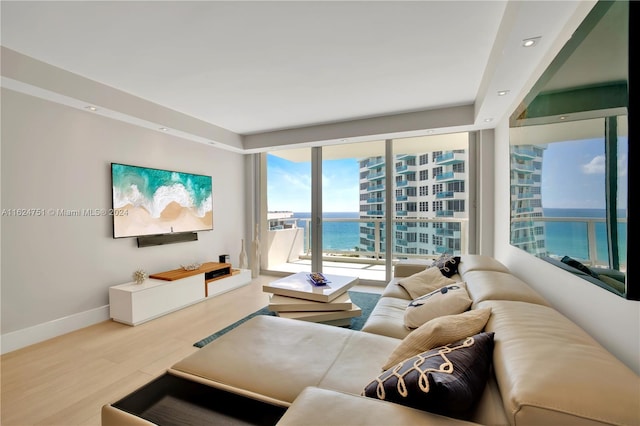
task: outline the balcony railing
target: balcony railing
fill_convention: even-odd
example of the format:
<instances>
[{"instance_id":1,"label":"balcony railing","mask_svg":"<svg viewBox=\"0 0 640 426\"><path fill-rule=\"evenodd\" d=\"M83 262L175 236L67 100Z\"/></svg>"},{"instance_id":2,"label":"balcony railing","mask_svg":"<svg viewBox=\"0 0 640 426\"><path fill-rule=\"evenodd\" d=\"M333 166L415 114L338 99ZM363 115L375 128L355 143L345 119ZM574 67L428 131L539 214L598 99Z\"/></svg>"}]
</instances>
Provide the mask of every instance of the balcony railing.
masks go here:
<instances>
[{"instance_id":1,"label":"balcony railing","mask_svg":"<svg viewBox=\"0 0 640 426\"><path fill-rule=\"evenodd\" d=\"M444 191L436 194L436 199L443 199L452 198L454 195L454 191Z\"/></svg>"},{"instance_id":2,"label":"balcony railing","mask_svg":"<svg viewBox=\"0 0 640 426\"><path fill-rule=\"evenodd\" d=\"M380 185L371 185L366 188L367 191L369 192L380 191L384 190L384 185L382 184L378 184Z\"/></svg>"},{"instance_id":3,"label":"balcony railing","mask_svg":"<svg viewBox=\"0 0 640 426\"><path fill-rule=\"evenodd\" d=\"M366 270L377 267L379 279L384 282L384 267L387 256L384 249L386 240L385 235L385 218L323 218L323 229L325 233L329 226L337 224L342 225L352 223L354 226L346 226L343 237L347 237L349 232L353 233L352 238L343 238L353 242L353 246L329 247L325 246L322 251L323 265L330 261L332 265L343 264L342 268L353 269L354 274L367 274ZM289 271L302 261L307 269L312 256L311 247L311 219L290 218L291 222L286 228L280 223L269 231L267 243L261 246L269 251L263 254L262 267L268 271ZM392 264L400 259L437 257L439 246L416 241L405 238L403 233L403 238L394 238L392 257ZM467 219L431 219L402 218L402 220L392 220L391 225L395 231L408 230L429 233L435 232L432 226L423 226L434 222L447 224L451 222L465 231ZM466 249L466 231L459 232L460 236L458 244ZM416 254L419 249L433 254L432 255ZM327 237L322 239L326 243Z\"/></svg>"},{"instance_id":4,"label":"balcony railing","mask_svg":"<svg viewBox=\"0 0 640 426\"><path fill-rule=\"evenodd\" d=\"M447 165L464 162L467 155L459 152L447 152L435 158L434 163L441 165Z\"/></svg>"},{"instance_id":5,"label":"balcony railing","mask_svg":"<svg viewBox=\"0 0 640 426\"><path fill-rule=\"evenodd\" d=\"M370 204L375 204L384 203L385 199L383 198L370 198L365 201Z\"/></svg>"},{"instance_id":6,"label":"balcony railing","mask_svg":"<svg viewBox=\"0 0 640 426\"><path fill-rule=\"evenodd\" d=\"M383 159L376 159L367 164L367 168L372 169L376 168L380 168L384 166L385 164L385 160Z\"/></svg>"},{"instance_id":7,"label":"balcony railing","mask_svg":"<svg viewBox=\"0 0 640 426\"><path fill-rule=\"evenodd\" d=\"M511 218L511 225L512 232L511 243L516 246L537 241L545 241L545 255L560 258L566 255L578 260L583 263L592 266L609 267L608 247L605 218L563 217L530 217L526 218ZM617 224L621 243L619 248L620 270L626 270L627 257L626 248L627 236L626 229L627 219L618 219ZM560 252L556 252L556 240L564 238L557 236L557 227L567 225L571 227L571 244L560 244L564 249ZM528 228L545 228L544 234L538 235L520 236L512 231L521 231Z\"/></svg>"},{"instance_id":8,"label":"balcony railing","mask_svg":"<svg viewBox=\"0 0 640 426\"><path fill-rule=\"evenodd\" d=\"M511 166L512 170L523 172L532 172L535 170L533 165L531 164L525 164L516 162L512 162Z\"/></svg>"},{"instance_id":9,"label":"balcony railing","mask_svg":"<svg viewBox=\"0 0 640 426\"><path fill-rule=\"evenodd\" d=\"M537 156L535 151L533 149L525 148L515 146L511 146L511 153L516 156L524 157L529 158L534 158Z\"/></svg>"},{"instance_id":10,"label":"balcony railing","mask_svg":"<svg viewBox=\"0 0 640 426\"><path fill-rule=\"evenodd\" d=\"M385 238L385 219L379 218L325 218L322 225L326 229L328 223L354 223L353 232L354 247L323 248L323 260L339 266L338 272L343 269L350 269L355 276L365 276L370 268L383 268L387 256L384 250ZM303 270L309 270L309 260L312 255L310 247L310 219L289 218L284 224L282 220L269 233L269 243L261 246L269 253L263 253L263 268L277 271L279 267L289 264L289 268L281 271L292 271L296 264L305 265ZM402 232L409 230L433 234L443 237L438 246L418 241L411 243L407 250L418 248L432 255L392 252L392 263L400 259L437 257L440 253L453 251L448 247L462 247L453 254L467 254L467 219L449 218L432 218L428 219L402 218L391 222L392 230ZM605 219L600 218L550 217L512 219L511 230L532 229L552 224L573 223L582 224L580 234L573 235L575 250L565 253L547 253L555 256L568 255L588 265L607 265L607 253L603 253L602 246L606 246L602 230L605 226ZM549 239L549 235L537 235L513 240L513 244ZM376 273L379 280L384 281L384 268ZM433 222L445 224L444 228L432 229ZM620 255L625 261L620 267L626 270L626 251ZM626 220L622 219L618 221L619 228L627 225ZM394 237L394 248L403 247ZM618 234L626 236L626 228ZM361 229L368 229L365 234L361 233ZM452 229L460 226L460 230ZM550 247L550 239L546 245ZM449 225L452 230L446 230ZM428 228L422 226L428 224Z\"/></svg>"},{"instance_id":11,"label":"balcony railing","mask_svg":"<svg viewBox=\"0 0 640 426\"><path fill-rule=\"evenodd\" d=\"M514 185L527 186L534 185L535 181L531 178L522 178L520 179L512 179L511 184Z\"/></svg>"}]
</instances>

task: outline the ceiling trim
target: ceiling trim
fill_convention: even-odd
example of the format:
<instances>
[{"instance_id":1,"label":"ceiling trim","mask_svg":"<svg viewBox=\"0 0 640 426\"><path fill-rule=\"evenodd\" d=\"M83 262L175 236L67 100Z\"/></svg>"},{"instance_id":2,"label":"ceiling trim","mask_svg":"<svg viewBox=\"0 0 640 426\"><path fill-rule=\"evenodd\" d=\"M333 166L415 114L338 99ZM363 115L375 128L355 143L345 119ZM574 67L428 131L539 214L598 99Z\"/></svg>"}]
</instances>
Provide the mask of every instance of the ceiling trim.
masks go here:
<instances>
[{"instance_id":1,"label":"ceiling trim","mask_svg":"<svg viewBox=\"0 0 640 426\"><path fill-rule=\"evenodd\" d=\"M241 135L159 105L32 58L2 46L2 70L1 87L70 107L185 139L244 154L266 151L277 146L301 146L364 141L398 137L410 137L424 135L436 128L438 133L445 133L471 130L474 124L473 104L362 119L247 135Z\"/></svg>"},{"instance_id":2,"label":"ceiling trim","mask_svg":"<svg viewBox=\"0 0 640 426\"><path fill-rule=\"evenodd\" d=\"M1 50L2 64L2 86L26 94L86 111L87 105L97 108L94 113L154 130L169 129L164 132L197 142L208 144L239 152L243 150L242 136L230 131L168 108L159 105L114 88L42 62L2 46Z\"/></svg>"}]
</instances>

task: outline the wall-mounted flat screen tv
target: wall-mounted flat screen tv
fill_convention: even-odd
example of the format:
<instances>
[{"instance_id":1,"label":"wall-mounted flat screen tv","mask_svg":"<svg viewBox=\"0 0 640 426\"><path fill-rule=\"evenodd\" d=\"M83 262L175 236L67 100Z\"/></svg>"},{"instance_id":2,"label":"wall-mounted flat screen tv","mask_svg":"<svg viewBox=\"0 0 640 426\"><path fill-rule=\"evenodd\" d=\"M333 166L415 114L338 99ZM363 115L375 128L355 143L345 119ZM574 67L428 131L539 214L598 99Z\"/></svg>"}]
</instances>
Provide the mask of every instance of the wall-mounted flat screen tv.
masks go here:
<instances>
[{"instance_id":1,"label":"wall-mounted flat screen tv","mask_svg":"<svg viewBox=\"0 0 640 426\"><path fill-rule=\"evenodd\" d=\"M213 200L212 177L203 175L128 165L116 163L111 164L113 210L113 238L134 237L213 230Z\"/></svg>"}]
</instances>

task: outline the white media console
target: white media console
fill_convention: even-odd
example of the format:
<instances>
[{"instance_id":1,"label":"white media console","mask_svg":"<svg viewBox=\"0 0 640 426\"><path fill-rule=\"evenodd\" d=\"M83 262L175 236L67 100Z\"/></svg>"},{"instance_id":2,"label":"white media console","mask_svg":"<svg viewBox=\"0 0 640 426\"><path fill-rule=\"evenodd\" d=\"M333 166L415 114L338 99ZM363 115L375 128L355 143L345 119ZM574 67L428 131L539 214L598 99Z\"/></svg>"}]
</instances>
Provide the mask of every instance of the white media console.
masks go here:
<instances>
[{"instance_id":1,"label":"white media console","mask_svg":"<svg viewBox=\"0 0 640 426\"><path fill-rule=\"evenodd\" d=\"M250 283L251 279L251 271L247 269L231 269L231 264L225 264L210 262L202 265L199 269L192 271L187 271L179 269L152 275L140 285L134 282L109 287L110 317L115 321L134 326L207 299Z\"/></svg>"}]
</instances>

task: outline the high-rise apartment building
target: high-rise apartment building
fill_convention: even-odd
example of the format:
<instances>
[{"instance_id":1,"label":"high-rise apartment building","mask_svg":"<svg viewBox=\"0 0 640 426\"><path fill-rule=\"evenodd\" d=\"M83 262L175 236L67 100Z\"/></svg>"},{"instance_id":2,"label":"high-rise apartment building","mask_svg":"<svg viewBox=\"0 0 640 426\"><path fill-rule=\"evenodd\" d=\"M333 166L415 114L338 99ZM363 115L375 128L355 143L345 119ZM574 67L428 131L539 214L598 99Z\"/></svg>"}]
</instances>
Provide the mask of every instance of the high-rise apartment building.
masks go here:
<instances>
[{"instance_id":1,"label":"high-rise apartment building","mask_svg":"<svg viewBox=\"0 0 640 426\"><path fill-rule=\"evenodd\" d=\"M387 215L385 194L391 194L393 210L391 214L393 218L393 256L404 257L427 255L438 255L442 253L460 254L464 237L464 229L468 215L468 166L468 150L437 151L409 154L395 154L393 160L393 187L386 191L385 157L371 157L360 160L360 218L371 220L360 227L360 250L372 252L384 253L385 243L384 223L382 219Z\"/></svg>"},{"instance_id":2,"label":"high-rise apartment building","mask_svg":"<svg viewBox=\"0 0 640 426\"><path fill-rule=\"evenodd\" d=\"M545 228L544 223L535 219L544 216L541 193L542 161L545 147L534 145L512 145L510 149L511 174L510 178L511 186L511 244L537 256L543 256L547 254L545 243Z\"/></svg>"}]
</instances>

